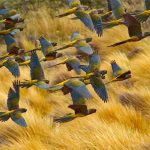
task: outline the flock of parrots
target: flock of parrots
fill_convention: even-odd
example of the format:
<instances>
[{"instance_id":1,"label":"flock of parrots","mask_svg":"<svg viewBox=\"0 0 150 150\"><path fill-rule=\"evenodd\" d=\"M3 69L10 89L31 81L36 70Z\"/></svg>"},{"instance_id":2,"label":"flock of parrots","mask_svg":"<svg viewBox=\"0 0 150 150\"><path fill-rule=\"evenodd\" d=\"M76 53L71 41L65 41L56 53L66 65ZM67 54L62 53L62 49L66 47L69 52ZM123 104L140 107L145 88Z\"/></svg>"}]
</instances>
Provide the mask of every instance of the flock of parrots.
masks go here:
<instances>
[{"instance_id":1,"label":"flock of parrots","mask_svg":"<svg viewBox=\"0 0 150 150\"><path fill-rule=\"evenodd\" d=\"M91 84L94 90L97 94L104 102L108 102L108 94L106 88L107 84L114 82L121 81L131 78L131 70L123 71L114 59L111 63L112 71L112 78L109 82L105 83L102 81L104 80L108 70L100 70L100 66L101 62L100 56L96 50L93 50L91 45L89 44L92 40L92 38L86 38L78 32L73 32L69 43L56 49L57 43L48 41L45 37L41 37L38 39L40 46L32 50L26 51L23 49L19 48L18 44L15 39L15 35L23 30L23 28L20 28L16 25L24 23L24 19L15 11L2 6L0 9L0 24L1 28L0 35L3 39L7 47L7 51L4 55L0 56L0 67L6 67L17 79L13 83L13 88L9 88L7 103L8 110L0 113L0 121L6 121L10 118L17 124L23 127L27 127L27 124L25 120L22 115L22 113L26 113L27 109L19 107L20 92L20 88L29 88L33 86L53 92L60 90L62 91L64 95L69 94L70 92L73 104L68 106L70 109L74 110L74 114L71 113L59 118L55 118L54 121L59 122L66 122L71 120L77 117L82 117L96 112L96 109L88 109L86 103L86 99L92 99L93 97L86 85ZM145 10L142 11L128 12L124 8L120 0L107 0L108 6L108 10L100 9L91 9L87 6L81 4L80 0L67 0L69 9L62 14L55 16L61 18L73 14L76 16L70 19L74 20L80 19L83 24L91 31L96 33L99 37L103 35L103 30L122 24L128 28L129 38L111 45L108 47L113 47L129 42L135 42L143 39L150 35L150 32L143 33L141 29L142 23L148 20L150 13L150 0L145 0ZM65 64L68 70L69 71L74 70L78 76L70 78L62 82L55 85L49 85L49 80L46 80L42 66L41 62L51 61L63 56L64 55L58 51L69 48L70 47L74 47L89 58L89 64L87 65L79 64L81 63L80 59L76 56L70 57L59 63L54 65L53 67L58 65ZM26 66L27 64L30 68L30 72L31 80L18 81L18 77L20 76L20 66ZM43 53L44 57L40 59L37 54L37 51L41 51ZM80 75L82 69L86 74L84 75Z\"/></svg>"}]
</instances>

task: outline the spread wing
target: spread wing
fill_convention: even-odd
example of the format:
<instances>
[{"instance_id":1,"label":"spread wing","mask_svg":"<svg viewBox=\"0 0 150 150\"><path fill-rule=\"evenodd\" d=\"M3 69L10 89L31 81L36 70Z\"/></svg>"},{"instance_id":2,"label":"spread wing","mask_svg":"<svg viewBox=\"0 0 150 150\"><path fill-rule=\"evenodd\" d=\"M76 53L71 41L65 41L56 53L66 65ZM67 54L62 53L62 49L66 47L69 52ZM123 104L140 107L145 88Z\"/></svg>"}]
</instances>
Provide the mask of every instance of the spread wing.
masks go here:
<instances>
[{"instance_id":1,"label":"spread wing","mask_svg":"<svg viewBox=\"0 0 150 150\"><path fill-rule=\"evenodd\" d=\"M117 61L112 61L111 64L112 69L113 73L113 77L115 77L121 74L122 73L122 69L121 68L116 62Z\"/></svg>"},{"instance_id":2,"label":"spread wing","mask_svg":"<svg viewBox=\"0 0 150 150\"><path fill-rule=\"evenodd\" d=\"M80 60L76 58L70 58L72 59L68 59L67 64L69 64L74 70L77 74L81 74L80 64Z\"/></svg>"},{"instance_id":3,"label":"spread wing","mask_svg":"<svg viewBox=\"0 0 150 150\"><path fill-rule=\"evenodd\" d=\"M10 60L8 59L4 64L4 65L12 74L13 75L16 77L19 77L20 75L20 71L18 63L14 60Z\"/></svg>"},{"instance_id":4,"label":"spread wing","mask_svg":"<svg viewBox=\"0 0 150 150\"><path fill-rule=\"evenodd\" d=\"M21 113L17 112L17 113L10 114L12 115L10 116L13 121L17 124L23 127L27 127L27 125L25 119L23 118Z\"/></svg>"},{"instance_id":5,"label":"spread wing","mask_svg":"<svg viewBox=\"0 0 150 150\"><path fill-rule=\"evenodd\" d=\"M14 91L11 87L9 90L8 96L7 103L8 110L12 110L17 109L19 108L19 104L20 92L19 81L14 81L13 83Z\"/></svg>"},{"instance_id":6,"label":"spread wing","mask_svg":"<svg viewBox=\"0 0 150 150\"><path fill-rule=\"evenodd\" d=\"M125 20L125 22L128 28L128 32L130 37L135 36L142 36L142 31L140 22L137 21L136 18L135 18L129 14L127 13L128 14L124 14L123 16Z\"/></svg>"},{"instance_id":7,"label":"spread wing","mask_svg":"<svg viewBox=\"0 0 150 150\"><path fill-rule=\"evenodd\" d=\"M36 51L32 51L31 54L30 70L30 72L32 81L33 80L44 80L45 79L44 72L41 65L39 61L39 59L37 55Z\"/></svg>"},{"instance_id":8,"label":"spread wing","mask_svg":"<svg viewBox=\"0 0 150 150\"><path fill-rule=\"evenodd\" d=\"M124 10L122 6L122 4L120 0L111 0L110 2L111 4L112 12L115 18L118 19L122 18L123 13L124 15Z\"/></svg>"},{"instance_id":9,"label":"spread wing","mask_svg":"<svg viewBox=\"0 0 150 150\"><path fill-rule=\"evenodd\" d=\"M72 91L71 94L72 100L74 105L75 104L81 105L85 104L86 99L81 95L74 91Z\"/></svg>"},{"instance_id":10,"label":"spread wing","mask_svg":"<svg viewBox=\"0 0 150 150\"><path fill-rule=\"evenodd\" d=\"M107 91L105 85L101 79L99 76L99 78L97 77L94 77L90 78L90 80L91 84L95 91L101 99L105 102L109 101L108 100L108 96Z\"/></svg>"},{"instance_id":11,"label":"spread wing","mask_svg":"<svg viewBox=\"0 0 150 150\"><path fill-rule=\"evenodd\" d=\"M90 56L89 66L90 72L92 72L96 70L99 70L101 61L100 56L99 54L95 54L95 53Z\"/></svg>"},{"instance_id":12,"label":"spread wing","mask_svg":"<svg viewBox=\"0 0 150 150\"><path fill-rule=\"evenodd\" d=\"M80 67L84 72L89 73L90 73L90 69L89 66L85 65L80 65Z\"/></svg>"},{"instance_id":13,"label":"spread wing","mask_svg":"<svg viewBox=\"0 0 150 150\"><path fill-rule=\"evenodd\" d=\"M103 28L101 16L98 14L92 14L94 15L90 15L92 19L96 33L99 35L97 36L102 36L103 32Z\"/></svg>"},{"instance_id":14,"label":"spread wing","mask_svg":"<svg viewBox=\"0 0 150 150\"><path fill-rule=\"evenodd\" d=\"M75 44L74 45L75 47L84 53L88 55L94 54L93 53L93 51L91 47L86 41L87 40L82 39L84 40L80 40Z\"/></svg>"},{"instance_id":15,"label":"spread wing","mask_svg":"<svg viewBox=\"0 0 150 150\"><path fill-rule=\"evenodd\" d=\"M85 10L81 8L75 12L75 15L83 22L85 26L89 28L89 30L94 31L94 26L90 15L85 11L83 11Z\"/></svg>"},{"instance_id":16,"label":"spread wing","mask_svg":"<svg viewBox=\"0 0 150 150\"><path fill-rule=\"evenodd\" d=\"M79 80L69 80L69 81L65 83L65 85L72 89L74 91L83 96L83 97L88 99L92 98L92 96L88 89L87 89L85 84Z\"/></svg>"},{"instance_id":17,"label":"spread wing","mask_svg":"<svg viewBox=\"0 0 150 150\"><path fill-rule=\"evenodd\" d=\"M51 51L53 47L52 43L47 40L46 38L42 37L41 36L39 40L40 42L42 51L45 56Z\"/></svg>"},{"instance_id":18,"label":"spread wing","mask_svg":"<svg viewBox=\"0 0 150 150\"><path fill-rule=\"evenodd\" d=\"M5 36L4 34L4 39L7 46L7 52L11 53L9 52L14 51L13 48L14 50L17 46L16 41L13 36L9 35L11 34L6 34ZM16 49L17 51L19 50L17 49Z\"/></svg>"}]
</instances>

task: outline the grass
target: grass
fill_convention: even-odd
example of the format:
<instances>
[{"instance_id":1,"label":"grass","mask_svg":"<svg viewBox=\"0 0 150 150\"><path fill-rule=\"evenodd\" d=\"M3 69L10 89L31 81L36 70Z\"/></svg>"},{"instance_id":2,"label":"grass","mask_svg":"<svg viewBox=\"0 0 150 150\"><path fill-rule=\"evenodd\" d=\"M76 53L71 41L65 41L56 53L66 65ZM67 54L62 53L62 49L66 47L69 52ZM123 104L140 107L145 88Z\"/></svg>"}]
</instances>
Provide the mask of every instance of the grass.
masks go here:
<instances>
[{"instance_id":1,"label":"grass","mask_svg":"<svg viewBox=\"0 0 150 150\"><path fill-rule=\"evenodd\" d=\"M59 43L58 47L68 41L70 36L73 31L79 31L86 36L89 36L93 38L92 46L99 50L102 60L101 69L108 69L108 76L105 81L106 83L111 77L111 72L110 61L115 59L120 66L126 70L129 69L132 71L132 79L119 83L115 83L107 85L109 96L109 103L104 104L94 92L90 85L88 87L94 95L94 99L87 102L88 108L97 108L97 113L82 118L78 118L70 122L62 124L56 123L53 122L53 116L62 116L73 111L66 107L72 103L69 95L65 96L60 92L50 93L32 86L30 89L21 89L21 93L20 106L28 109L27 113L23 114L29 126L25 129L15 124L10 120L4 123L0 123L0 150L16 150L20 149L25 150L81 150L85 149L88 150L146 150L150 149L150 100L150 53L149 38L148 38L136 43L131 43L120 46L116 48L108 48L107 46L115 42L126 39L128 37L126 27L120 26L105 31L103 38L98 38L96 34L89 31L78 21L72 21L68 18L60 19L54 19L45 8L42 8L36 12L32 11L25 15L26 20L25 24L27 25L24 31L18 35L18 41L27 50L34 48L36 39L43 35L50 39ZM1 110L6 109L7 98L8 90L12 84L14 78L5 68L1 68L0 79L0 106ZM56 68L46 69L46 64L42 63L45 69L46 78L50 80L51 85L57 82L57 83L75 74L74 72L68 73L64 65L62 65ZM22 67L20 80L29 79L29 67ZM69 56L75 54L76 50L73 48L64 51L63 53ZM3 43L0 48L5 49ZM139 49L138 53L135 53L135 49ZM39 51L39 57L43 56Z\"/></svg>"}]
</instances>

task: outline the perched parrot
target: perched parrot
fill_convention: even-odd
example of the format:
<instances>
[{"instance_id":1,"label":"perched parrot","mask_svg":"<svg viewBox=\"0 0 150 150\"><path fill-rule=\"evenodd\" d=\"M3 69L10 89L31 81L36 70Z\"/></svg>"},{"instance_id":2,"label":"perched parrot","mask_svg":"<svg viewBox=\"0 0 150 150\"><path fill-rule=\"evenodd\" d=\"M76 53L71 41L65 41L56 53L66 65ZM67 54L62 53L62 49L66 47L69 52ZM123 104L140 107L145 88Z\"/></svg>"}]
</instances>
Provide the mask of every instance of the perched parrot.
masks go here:
<instances>
[{"instance_id":1,"label":"perched parrot","mask_svg":"<svg viewBox=\"0 0 150 150\"><path fill-rule=\"evenodd\" d=\"M17 124L23 127L27 127L27 125L25 120L22 116L22 113L24 113L28 110L24 108L19 108L20 91L19 85L21 83L18 81L14 81L13 83L14 91L11 87L8 94L7 104L8 110L9 111L4 112L0 112L0 121L4 122L5 121L6 121L10 118Z\"/></svg>"},{"instance_id":2,"label":"perched parrot","mask_svg":"<svg viewBox=\"0 0 150 150\"><path fill-rule=\"evenodd\" d=\"M68 70L69 71L74 70L77 74L81 74L80 64L80 60L78 58L74 57L71 57L67 58L61 62L52 66L48 67L49 68L57 66L63 64L65 64Z\"/></svg>"},{"instance_id":3,"label":"perched parrot","mask_svg":"<svg viewBox=\"0 0 150 150\"><path fill-rule=\"evenodd\" d=\"M42 37L40 37L39 40L41 45L41 49L45 57L40 60L43 61L48 61L53 60L57 58L62 57L62 54L60 53L56 53L58 52L54 50L54 46L58 45L56 44L58 43L53 43L48 41L46 38Z\"/></svg>"},{"instance_id":4,"label":"perched parrot","mask_svg":"<svg viewBox=\"0 0 150 150\"><path fill-rule=\"evenodd\" d=\"M41 65L37 55L36 51L32 51L31 54L30 69L31 80L29 81L30 80L25 80L23 83L22 81L20 85L23 89L24 87L28 88L32 86L33 85L34 85L40 88L44 89L48 89L49 87L49 81L45 79L44 72Z\"/></svg>"},{"instance_id":5,"label":"perched parrot","mask_svg":"<svg viewBox=\"0 0 150 150\"><path fill-rule=\"evenodd\" d=\"M86 38L83 36L78 32L74 32L71 37L71 41L70 39L71 42L64 46L58 49L55 50L57 51L62 50L70 47L74 47L84 53L88 55L94 54L93 53L93 51L91 47L88 43L89 41L90 43L91 38Z\"/></svg>"},{"instance_id":6,"label":"perched parrot","mask_svg":"<svg viewBox=\"0 0 150 150\"><path fill-rule=\"evenodd\" d=\"M5 67L11 72L13 76L18 77L20 76L20 71L18 63L13 59L9 58L7 59L6 59L0 62L0 68L4 66Z\"/></svg>"},{"instance_id":7,"label":"perched parrot","mask_svg":"<svg viewBox=\"0 0 150 150\"><path fill-rule=\"evenodd\" d=\"M131 42L136 42L141 40L149 36L150 36L150 32L148 32L142 33L142 31L141 24L131 15L127 13L128 14L124 14L123 16L125 20L124 22L125 24L128 28L128 33L130 37L126 40L113 44L107 47L113 47L124 44L124 43Z\"/></svg>"},{"instance_id":8,"label":"perched parrot","mask_svg":"<svg viewBox=\"0 0 150 150\"><path fill-rule=\"evenodd\" d=\"M140 22L144 22L147 21L150 16L150 0L145 0L145 10L142 12L136 15L135 14L136 19Z\"/></svg>"}]
</instances>

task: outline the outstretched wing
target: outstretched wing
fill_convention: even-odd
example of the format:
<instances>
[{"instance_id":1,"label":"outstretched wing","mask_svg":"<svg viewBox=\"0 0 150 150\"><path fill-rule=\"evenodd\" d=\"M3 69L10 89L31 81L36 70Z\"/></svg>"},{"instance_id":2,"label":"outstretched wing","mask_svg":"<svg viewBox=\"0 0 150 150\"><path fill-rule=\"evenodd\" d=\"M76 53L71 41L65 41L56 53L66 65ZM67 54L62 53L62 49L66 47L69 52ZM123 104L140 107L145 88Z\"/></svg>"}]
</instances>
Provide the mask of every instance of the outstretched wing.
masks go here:
<instances>
[{"instance_id":1,"label":"outstretched wing","mask_svg":"<svg viewBox=\"0 0 150 150\"><path fill-rule=\"evenodd\" d=\"M90 56L89 65L90 72L92 72L96 70L99 70L101 61L100 56L101 55L95 53Z\"/></svg>"},{"instance_id":2,"label":"outstretched wing","mask_svg":"<svg viewBox=\"0 0 150 150\"><path fill-rule=\"evenodd\" d=\"M37 55L36 51L32 51L31 54L30 70L30 72L32 81L33 80L44 80L45 79L44 72L41 65L39 61L39 59Z\"/></svg>"},{"instance_id":3,"label":"outstretched wing","mask_svg":"<svg viewBox=\"0 0 150 150\"><path fill-rule=\"evenodd\" d=\"M94 26L96 32L98 36L102 36L103 32L103 28L101 16L98 14L93 14L91 15L90 15L92 19Z\"/></svg>"},{"instance_id":4,"label":"outstretched wing","mask_svg":"<svg viewBox=\"0 0 150 150\"><path fill-rule=\"evenodd\" d=\"M17 113L10 114L12 115L10 116L13 121L17 124L23 127L27 127L27 125L25 120L22 116L21 113L17 112Z\"/></svg>"},{"instance_id":5,"label":"outstretched wing","mask_svg":"<svg viewBox=\"0 0 150 150\"><path fill-rule=\"evenodd\" d=\"M13 75L16 77L19 77L20 75L20 71L18 63L14 60L8 59L4 64L4 65L12 74Z\"/></svg>"},{"instance_id":6,"label":"outstretched wing","mask_svg":"<svg viewBox=\"0 0 150 150\"><path fill-rule=\"evenodd\" d=\"M16 41L13 36L9 35L11 34L7 34L3 36L6 44L7 46L7 52L11 53L9 52L13 51L18 51L18 49L16 49L17 47Z\"/></svg>"},{"instance_id":7,"label":"outstretched wing","mask_svg":"<svg viewBox=\"0 0 150 150\"><path fill-rule=\"evenodd\" d=\"M76 44L73 45L82 52L88 55L94 54L93 53L93 51L91 47L86 41L85 39L83 39L79 40Z\"/></svg>"},{"instance_id":8,"label":"outstretched wing","mask_svg":"<svg viewBox=\"0 0 150 150\"><path fill-rule=\"evenodd\" d=\"M128 32L130 37L135 36L142 36L142 31L140 22L137 21L136 18L131 15L127 13L128 14L124 14L123 16L125 20L125 24L126 24L128 28Z\"/></svg>"},{"instance_id":9,"label":"outstretched wing","mask_svg":"<svg viewBox=\"0 0 150 150\"><path fill-rule=\"evenodd\" d=\"M85 65L80 65L80 67L84 72L89 73L90 73L90 69L89 66Z\"/></svg>"},{"instance_id":10,"label":"outstretched wing","mask_svg":"<svg viewBox=\"0 0 150 150\"><path fill-rule=\"evenodd\" d=\"M121 67L117 64L115 60L114 59L111 63L112 70L113 72L113 77L115 77L121 74L122 72L122 71Z\"/></svg>"},{"instance_id":11,"label":"outstretched wing","mask_svg":"<svg viewBox=\"0 0 150 150\"><path fill-rule=\"evenodd\" d=\"M81 95L78 93L74 91L72 91L71 94L72 100L74 105L75 104L81 105L85 104L86 99Z\"/></svg>"},{"instance_id":12,"label":"outstretched wing","mask_svg":"<svg viewBox=\"0 0 150 150\"><path fill-rule=\"evenodd\" d=\"M47 40L46 38L42 37L39 38L39 39L41 46L42 51L45 56L51 51L53 47L52 43Z\"/></svg>"},{"instance_id":13,"label":"outstretched wing","mask_svg":"<svg viewBox=\"0 0 150 150\"><path fill-rule=\"evenodd\" d=\"M20 89L19 85L20 87L19 83L20 84L18 80L17 80L13 82L14 91L11 87L9 90L8 96L7 103L8 110L12 110L20 108L19 107L19 103L20 93Z\"/></svg>"},{"instance_id":14,"label":"outstretched wing","mask_svg":"<svg viewBox=\"0 0 150 150\"><path fill-rule=\"evenodd\" d=\"M90 80L91 84L95 91L101 99L105 102L109 101L108 100L108 96L106 88L103 82L100 77L94 77L90 78Z\"/></svg>"},{"instance_id":15,"label":"outstretched wing","mask_svg":"<svg viewBox=\"0 0 150 150\"><path fill-rule=\"evenodd\" d=\"M135 16L135 17L138 21L143 23L143 22L147 21L147 20L150 16L150 10L149 12L145 11L141 13Z\"/></svg>"},{"instance_id":16,"label":"outstretched wing","mask_svg":"<svg viewBox=\"0 0 150 150\"><path fill-rule=\"evenodd\" d=\"M77 74L81 74L80 64L80 60L76 58L70 58L69 60L68 58L67 64L69 64L74 70Z\"/></svg>"},{"instance_id":17,"label":"outstretched wing","mask_svg":"<svg viewBox=\"0 0 150 150\"><path fill-rule=\"evenodd\" d=\"M124 15L124 10L122 6L122 4L120 0L111 0L110 2L111 4L112 12L115 18L118 19L122 18L123 13Z\"/></svg>"},{"instance_id":18,"label":"outstretched wing","mask_svg":"<svg viewBox=\"0 0 150 150\"><path fill-rule=\"evenodd\" d=\"M75 12L75 15L83 22L85 26L89 28L89 30L94 31L94 26L90 15L85 11L83 11L85 10L81 8Z\"/></svg>"},{"instance_id":19,"label":"outstretched wing","mask_svg":"<svg viewBox=\"0 0 150 150\"><path fill-rule=\"evenodd\" d=\"M89 99L93 97L92 96L89 90L87 89L85 84L79 80L72 80L74 79L70 80L69 81L65 83L65 85L72 89L74 91L81 95L85 98Z\"/></svg>"}]
</instances>

